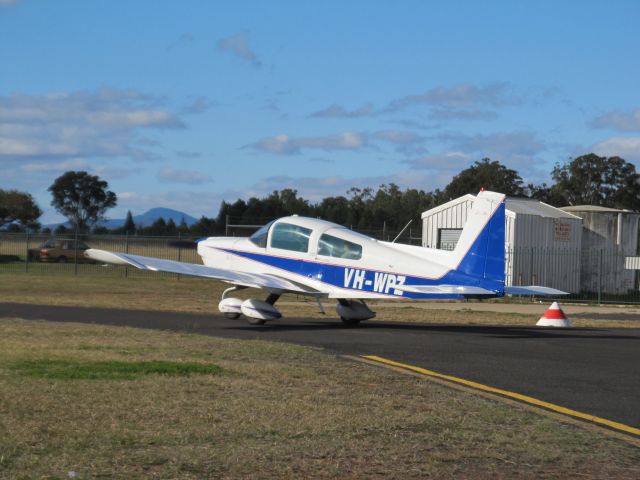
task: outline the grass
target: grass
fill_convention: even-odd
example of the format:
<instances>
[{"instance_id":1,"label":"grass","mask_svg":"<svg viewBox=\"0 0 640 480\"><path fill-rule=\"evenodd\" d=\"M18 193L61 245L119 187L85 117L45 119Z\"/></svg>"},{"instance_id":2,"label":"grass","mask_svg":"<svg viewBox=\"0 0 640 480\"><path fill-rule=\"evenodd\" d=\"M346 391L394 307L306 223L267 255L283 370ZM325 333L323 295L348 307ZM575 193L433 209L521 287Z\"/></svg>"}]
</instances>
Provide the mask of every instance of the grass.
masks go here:
<instances>
[{"instance_id":1,"label":"grass","mask_svg":"<svg viewBox=\"0 0 640 480\"><path fill-rule=\"evenodd\" d=\"M60 359L41 358L37 359L23 359L9 364L7 368L29 376L50 379L76 380L81 379L104 380L133 380L145 375L156 374L160 375L187 376L194 374L201 374L216 375L222 373L222 368L216 365L202 364L190 362L152 361L119 361L115 360L101 361L81 361L73 359L64 360Z\"/></svg>"},{"instance_id":2,"label":"grass","mask_svg":"<svg viewBox=\"0 0 640 480\"><path fill-rule=\"evenodd\" d=\"M411 377L334 357L310 348L273 342L229 340L196 335L127 328L0 319L0 478L67 478L72 471L79 478L418 478L638 478L640 474L640 450L607 437L522 410ZM83 366L156 364L217 366L229 374L195 374L185 375L139 374L135 379L103 378L99 379L33 376L30 368L14 368L26 362L47 370L46 364Z\"/></svg>"},{"instance_id":3,"label":"grass","mask_svg":"<svg viewBox=\"0 0 640 480\"><path fill-rule=\"evenodd\" d=\"M12 273L2 272L0 276L0 299L5 302L54 305L190 312L194 313L218 315L217 307L223 291L229 284L206 279L169 277L131 278L79 275L50 275L31 273ZM414 322L437 324L494 325L516 325L533 326L544 311L543 305L537 315L490 311L474 310L474 303L460 302L455 310L438 308L438 302L387 302L369 302L373 310L377 312L376 320ZM570 317L575 327L597 327L640 328L640 318L635 313L625 314L625 308L614 314L583 315L577 314ZM285 316L338 319L331 301L325 301L327 315L322 315L314 301L293 295L284 295L277 305ZM253 289L247 289L233 294L241 298L249 298L264 295Z\"/></svg>"}]
</instances>

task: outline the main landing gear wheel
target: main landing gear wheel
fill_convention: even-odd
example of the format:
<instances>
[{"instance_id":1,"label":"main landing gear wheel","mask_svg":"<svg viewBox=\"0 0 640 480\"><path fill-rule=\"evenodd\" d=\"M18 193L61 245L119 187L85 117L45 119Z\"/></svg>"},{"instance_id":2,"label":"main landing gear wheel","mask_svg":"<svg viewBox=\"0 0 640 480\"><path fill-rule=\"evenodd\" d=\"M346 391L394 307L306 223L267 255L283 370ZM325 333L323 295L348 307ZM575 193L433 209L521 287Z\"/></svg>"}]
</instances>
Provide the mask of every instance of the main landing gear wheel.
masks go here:
<instances>
[{"instance_id":1,"label":"main landing gear wheel","mask_svg":"<svg viewBox=\"0 0 640 480\"><path fill-rule=\"evenodd\" d=\"M235 319L239 318L241 314L239 313L237 313L227 312L223 314L225 318L231 319Z\"/></svg>"},{"instance_id":2,"label":"main landing gear wheel","mask_svg":"<svg viewBox=\"0 0 640 480\"><path fill-rule=\"evenodd\" d=\"M351 319L343 317L340 318L345 326L354 327L359 325L361 320L359 319Z\"/></svg>"},{"instance_id":3,"label":"main landing gear wheel","mask_svg":"<svg viewBox=\"0 0 640 480\"><path fill-rule=\"evenodd\" d=\"M247 320L250 325L264 325L266 322L266 320L247 317Z\"/></svg>"}]
</instances>

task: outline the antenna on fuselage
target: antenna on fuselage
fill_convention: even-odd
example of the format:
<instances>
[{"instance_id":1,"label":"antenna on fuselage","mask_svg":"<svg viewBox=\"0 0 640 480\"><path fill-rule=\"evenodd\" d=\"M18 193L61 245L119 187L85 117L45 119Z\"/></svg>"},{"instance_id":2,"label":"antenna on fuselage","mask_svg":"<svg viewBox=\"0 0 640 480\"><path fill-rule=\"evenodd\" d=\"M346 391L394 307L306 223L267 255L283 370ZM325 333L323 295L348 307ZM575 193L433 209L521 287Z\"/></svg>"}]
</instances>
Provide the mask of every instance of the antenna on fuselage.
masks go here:
<instances>
[{"instance_id":1,"label":"antenna on fuselage","mask_svg":"<svg viewBox=\"0 0 640 480\"><path fill-rule=\"evenodd\" d=\"M393 240L391 243L395 243L396 241L409 226L412 223L413 219L411 219L398 234Z\"/></svg>"}]
</instances>

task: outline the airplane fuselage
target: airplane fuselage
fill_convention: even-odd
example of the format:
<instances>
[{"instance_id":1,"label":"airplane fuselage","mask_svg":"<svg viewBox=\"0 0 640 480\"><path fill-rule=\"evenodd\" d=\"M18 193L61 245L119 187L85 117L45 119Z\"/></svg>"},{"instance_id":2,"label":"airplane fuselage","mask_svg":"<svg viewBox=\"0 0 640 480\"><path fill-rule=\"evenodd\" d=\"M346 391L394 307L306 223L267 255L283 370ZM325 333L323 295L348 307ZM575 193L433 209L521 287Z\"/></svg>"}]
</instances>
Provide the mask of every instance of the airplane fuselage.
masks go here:
<instances>
[{"instance_id":1,"label":"airplane fuselage","mask_svg":"<svg viewBox=\"0 0 640 480\"><path fill-rule=\"evenodd\" d=\"M435 298L432 294L411 292L398 288L407 285L432 285L444 283L463 283L467 285L480 285L483 280L456 272L446 265L448 252L420 247L378 241L331 223L302 217L288 217L278 222L298 225L310 231L306 251L273 247L273 234L269 231L264 246L258 246L250 238L224 237L213 237L199 242L198 251L205 265L283 277L314 290L331 292L327 296L334 298ZM347 255L344 251L330 252L323 246L321 238L338 239L353 245L358 254ZM437 298L462 298L462 295L452 294L445 297L441 294ZM343 258L355 255L359 258Z\"/></svg>"}]
</instances>

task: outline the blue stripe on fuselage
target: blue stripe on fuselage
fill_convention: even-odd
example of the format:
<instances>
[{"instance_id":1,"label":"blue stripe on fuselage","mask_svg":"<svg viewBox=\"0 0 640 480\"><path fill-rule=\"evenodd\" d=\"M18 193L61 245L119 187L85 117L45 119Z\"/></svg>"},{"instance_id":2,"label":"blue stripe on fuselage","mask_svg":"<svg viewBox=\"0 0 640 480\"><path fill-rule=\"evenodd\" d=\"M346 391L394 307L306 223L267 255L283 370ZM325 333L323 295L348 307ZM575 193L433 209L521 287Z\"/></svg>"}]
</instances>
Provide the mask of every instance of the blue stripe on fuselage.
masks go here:
<instances>
[{"instance_id":1,"label":"blue stripe on fuselage","mask_svg":"<svg viewBox=\"0 0 640 480\"><path fill-rule=\"evenodd\" d=\"M354 266L345 266L291 258L227 248L221 248L226 252L295 274L331 285L335 287L383 295L390 295L401 298L424 299L430 298L459 299L465 296L455 294L443 295L423 294L398 290L394 287L398 285L455 285L476 286L498 292L496 283L480 278L473 277L454 270L448 272L441 278L436 279L407 275L395 272L390 272L361 268Z\"/></svg>"}]
</instances>

